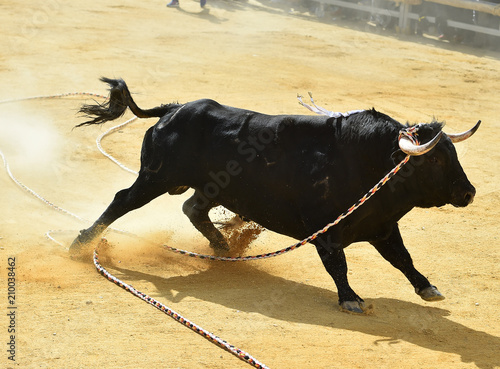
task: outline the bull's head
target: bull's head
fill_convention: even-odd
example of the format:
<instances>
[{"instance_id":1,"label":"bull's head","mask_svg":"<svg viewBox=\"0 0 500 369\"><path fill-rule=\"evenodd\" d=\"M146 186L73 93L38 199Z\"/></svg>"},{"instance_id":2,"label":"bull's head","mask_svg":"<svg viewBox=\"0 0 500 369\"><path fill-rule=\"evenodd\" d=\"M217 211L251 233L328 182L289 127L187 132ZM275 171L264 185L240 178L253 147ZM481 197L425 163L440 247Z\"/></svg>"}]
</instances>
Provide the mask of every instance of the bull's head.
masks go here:
<instances>
[{"instance_id":1,"label":"bull's head","mask_svg":"<svg viewBox=\"0 0 500 369\"><path fill-rule=\"evenodd\" d=\"M422 194L424 199L421 206L425 207L436 206L441 206L448 203L458 207L465 207L473 201L476 191L474 187L467 178L458 160L457 154L453 143L461 142L472 136L480 126L480 120L476 125L468 131L458 134L446 134L441 129L436 133L429 127L432 125L421 125L417 126L418 137L428 141L418 146L408 135L401 135L399 139L399 147L405 154L413 156L423 156L410 162L415 168L416 186L413 190Z\"/></svg>"},{"instance_id":2,"label":"bull's head","mask_svg":"<svg viewBox=\"0 0 500 369\"><path fill-rule=\"evenodd\" d=\"M418 194L420 199L418 206L425 207L441 206L449 203L458 207L464 207L473 202L476 191L474 187L467 178L459 162L455 148L453 144L466 140L476 132L482 121L478 121L476 125L468 131L458 134L447 134L442 131L442 124L423 124L412 127L424 144L416 144L410 135L400 135L399 146L402 152L412 157L406 167L410 166L410 172L407 176L412 178L408 183L411 193ZM300 104L316 114L329 116L335 118L346 117L363 111L358 110L345 113L333 112L316 105L310 92L311 105L304 103L301 96L297 96Z\"/></svg>"}]
</instances>

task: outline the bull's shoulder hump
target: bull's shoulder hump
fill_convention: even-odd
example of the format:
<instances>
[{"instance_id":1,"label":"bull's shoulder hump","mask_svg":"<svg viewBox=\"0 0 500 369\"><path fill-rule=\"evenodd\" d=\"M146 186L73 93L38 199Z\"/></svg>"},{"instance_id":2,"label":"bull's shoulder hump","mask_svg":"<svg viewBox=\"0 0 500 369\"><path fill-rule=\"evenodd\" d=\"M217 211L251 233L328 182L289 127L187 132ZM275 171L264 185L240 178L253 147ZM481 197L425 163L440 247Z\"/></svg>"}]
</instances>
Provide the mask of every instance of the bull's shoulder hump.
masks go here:
<instances>
[{"instance_id":1,"label":"bull's shoulder hump","mask_svg":"<svg viewBox=\"0 0 500 369\"><path fill-rule=\"evenodd\" d=\"M212 99L204 98L189 102L185 104L185 111L194 114L200 114L209 112L217 115L222 117L227 116L233 116L256 115L260 115L261 113L254 111L237 107L222 104Z\"/></svg>"},{"instance_id":2,"label":"bull's shoulder hump","mask_svg":"<svg viewBox=\"0 0 500 369\"><path fill-rule=\"evenodd\" d=\"M223 108L223 105L212 99L206 98L196 100L184 103L186 110L202 110L207 109L214 108L218 109Z\"/></svg>"}]
</instances>

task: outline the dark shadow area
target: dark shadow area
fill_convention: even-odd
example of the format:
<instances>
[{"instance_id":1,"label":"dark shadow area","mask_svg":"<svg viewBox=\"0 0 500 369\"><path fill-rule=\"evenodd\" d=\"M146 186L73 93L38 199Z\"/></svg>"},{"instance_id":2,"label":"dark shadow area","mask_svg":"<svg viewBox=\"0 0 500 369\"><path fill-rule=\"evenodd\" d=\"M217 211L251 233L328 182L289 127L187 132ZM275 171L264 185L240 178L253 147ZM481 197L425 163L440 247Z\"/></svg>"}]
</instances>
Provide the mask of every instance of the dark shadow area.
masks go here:
<instances>
[{"instance_id":1,"label":"dark shadow area","mask_svg":"<svg viewBox=\"0 0 500 369\"><path fill-rule=\"evenodd\" d=\"M194 12L188 11L180 7L178 8L172 9L172 12L176 10L187 15L198 18L203 19L215 24L221 24L227 21L229 19L225 18L219 17L210 13L210 9L208 8L200 8L200 11L196 12Z\"/></svg>"},{"instance_id":2,"label":"dark shadow area","mask_svg":"<svg viewBox=\"0 0 500 369\"><path fill-rule=\"evenodd\" d=\"M254 11L260 11L278 15L283 15L283 10L268 8L265 7L251 4L246 0L207 0L207 5L203 8L200 7L200 10L195 12L191 11L188 11L182 7L182 1L189 1L187 0L181 0L181 6L176 8L171 8L172 11L178 11L183 13L183 14L206 20L212 23L219 24L226 22L229 19L225 17L218 17L210 12L210 8L219 8L229 12L245 11L250 9Z\"/></svg>"},{"instance_id":3,"label":"dark shadow area","mask_svg":"<svg viewBox=\"0 0 500 369\"><path fill-rule=\"evenodd\" d=\"M114 266L112 272L119 271L118 277L134 285L134 281L146 281L154 284L158 292L152 296L167 304L179 302L188 296L244 312L254 312L274 319L290 322L315 325L363 333L377 337L383 336L387 338L374 340L374 346L392 344L403 341L431 350L460 355L462 362L473 363L483 369L492 369L500 365L500 356L497 351L500 346L500 338L472 329L448 319L450 312L446 310L391 298L366 299L366 303L375 305L375 313L369 316L349 315L338 310L337 295L333 291L285 279L260 270L249 263L221 263L213 262L207 269L194 274L165 278L150 274L130 270ZM182 311L189 316L190 311Z\"/></svg>"},{"instance_id":4,"label":"dark shadow area","mask_svg":"<svg viewBox=\"0 0 500 369\"><path fill-rule=\"evenodd\" d=\"M246 0L208 0L206 8L202 9L198 12L189 12L181 8L173 9L211 22L220 24L228 20L211 14L210 8L219 8L229 12L250 10L264 12L287 17L295 17L309 21L332 25L359 32L376 34L381 36L424 45L429 45L447 50L455 51L480 57L486 57L500 60L500 51L481 47L473 46L471 42L464 43L451 40L440 40L438 35L420 34L415 33L410 34L402 32L397 28L397 19L393 19L386 24L380 25L377 21L373 21L369 13L363 12L357 12L347 9L333 10L327 5L327 10L319 17L314 10L319 2L307 0L289 2L285 1L265 0L258 0L258 4L250 3ZM410 28L414 29L419 27L412 23ZM494 41L500 46L500 40Z\"/></svg>"}]
</instances>

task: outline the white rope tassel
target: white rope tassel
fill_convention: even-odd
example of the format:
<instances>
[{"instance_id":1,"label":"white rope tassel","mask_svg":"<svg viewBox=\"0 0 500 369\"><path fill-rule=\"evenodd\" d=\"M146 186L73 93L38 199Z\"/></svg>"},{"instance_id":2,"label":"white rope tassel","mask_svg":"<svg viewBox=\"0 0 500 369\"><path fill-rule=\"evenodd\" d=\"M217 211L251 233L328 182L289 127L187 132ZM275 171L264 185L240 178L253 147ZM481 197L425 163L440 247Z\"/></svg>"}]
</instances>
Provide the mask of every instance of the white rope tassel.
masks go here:
<instances>
[{"instance_id":1,"label":"white rope tassel","mask_svg":"<svg viewBox=\"0 0 500 369\"><path fill-rule=\"evenodd\" d=\"M308 92L310 99L311 102L313 106L307 104L303 102L302 98L304 98L300 95L297 95L297 99L299 100L299 104L305 107L309 110L319 115L323 115L335 118L344 117L346 118L353 114L359 113L364 111L366 110L355 110L349 111L345 113L337 112L330 111L324 108L320 107L316 105L313 99L312 93Z\"/></svg>"}]
</instances>

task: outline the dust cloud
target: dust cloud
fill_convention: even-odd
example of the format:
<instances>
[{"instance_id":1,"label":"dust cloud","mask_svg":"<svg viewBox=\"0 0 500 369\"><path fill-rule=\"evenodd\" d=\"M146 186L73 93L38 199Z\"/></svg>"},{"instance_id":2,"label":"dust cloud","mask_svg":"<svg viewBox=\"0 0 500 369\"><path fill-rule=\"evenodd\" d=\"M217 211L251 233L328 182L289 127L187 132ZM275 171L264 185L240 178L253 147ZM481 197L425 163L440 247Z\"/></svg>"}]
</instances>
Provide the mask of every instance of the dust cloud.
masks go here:
<instances>
[{"instance_id":1,"label":"dust cloud","mask_svg":"<svg viewBox=\"0 0 500 369\"><path fill-rule=\"evenodd\" d=\"M50 169L54 161L58 159L62 148L62 138L58 133L54 126L52 119L47 115L45 111L34 111L23 104L15 104L15 106L0 105L0 133L0 148L4 153L9 161L15 164L15 171L26 170L30 173L34 173L39 174L48 168Z\"/></svg>"}]
</instances>

